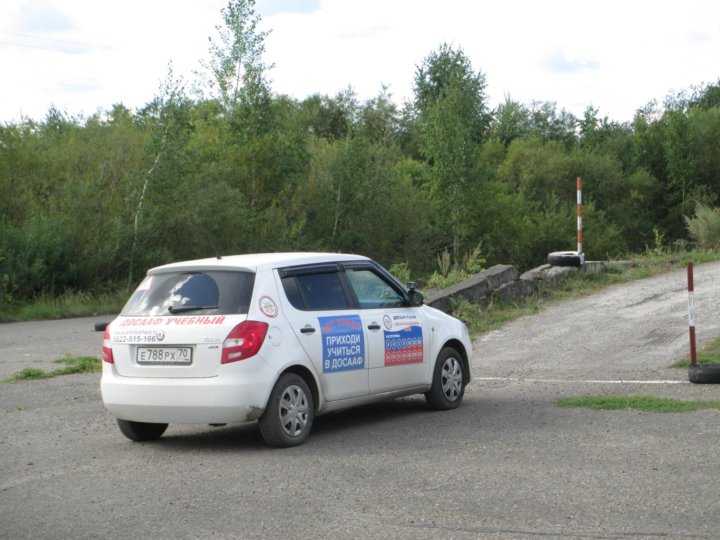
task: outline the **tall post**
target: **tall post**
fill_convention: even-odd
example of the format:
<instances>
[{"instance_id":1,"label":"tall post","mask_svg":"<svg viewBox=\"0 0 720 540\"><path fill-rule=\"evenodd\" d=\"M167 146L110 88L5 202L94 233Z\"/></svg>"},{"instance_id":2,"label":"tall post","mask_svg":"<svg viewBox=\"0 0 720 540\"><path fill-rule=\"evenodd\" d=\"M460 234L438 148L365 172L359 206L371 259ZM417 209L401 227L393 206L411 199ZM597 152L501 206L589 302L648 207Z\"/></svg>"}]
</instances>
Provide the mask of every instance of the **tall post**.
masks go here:
<instances>
[{"instance_id":1,"label":"tall post","mask_svg":"<svg viewBox=\"0 0 720 540\"><path fill-rule=\"evenodd\" d=\"M583 241L582 238L582 179L579 175L577 178L577 252L580 259L580 265L583 266L584 264Z\"/></svg>"},{"instance_id":2,"label":"tall post","mask_svg":"<svg viewBox=\"0 0 720 540\"><path fill-rule=\"evenodd\" d=\"M687 269L688 289L688 307L689 329L691 365L696 366L697 364L696 342L695 329L695 317L694 292L693 263L689 261Z\"/></svg>"}]
</instances>

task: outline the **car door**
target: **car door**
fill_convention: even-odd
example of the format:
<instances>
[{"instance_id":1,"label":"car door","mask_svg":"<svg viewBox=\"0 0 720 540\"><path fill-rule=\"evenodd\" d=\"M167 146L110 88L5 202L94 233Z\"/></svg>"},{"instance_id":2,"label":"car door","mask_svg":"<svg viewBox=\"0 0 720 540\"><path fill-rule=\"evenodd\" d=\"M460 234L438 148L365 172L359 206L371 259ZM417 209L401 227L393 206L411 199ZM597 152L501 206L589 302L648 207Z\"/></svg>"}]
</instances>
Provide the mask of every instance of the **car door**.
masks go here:
<instances>
[{"instance_id":1,"label":"car door","mask_svg":"<svg viewBox=\"0 0 720 540\"><path fill-rule=\"evenodd\" d=\"M408 305L407 298L401 289L378 268L370 264L344 265L345 275L355 295L360 308L359 313L367 338L366 346L369 365L369 390L371 394L380 393L423 385L429 381L429 347L427 342L429 334L428 322L421 308Z\"/></svg>"},{"instance_id":2,"label":"car door","mask_svg":"<svg viewBox=\"0 0 720 540\"><path fill-rule=\"evenodd\" d=\"M325 399L329 401L369 395L369 386L366 338L360 315L353 303L352 296L338 266L334 264L319 265L281 269L279 275L286 296L284 312L297 338L315 366Z\"/></svg>"}]
</instances>

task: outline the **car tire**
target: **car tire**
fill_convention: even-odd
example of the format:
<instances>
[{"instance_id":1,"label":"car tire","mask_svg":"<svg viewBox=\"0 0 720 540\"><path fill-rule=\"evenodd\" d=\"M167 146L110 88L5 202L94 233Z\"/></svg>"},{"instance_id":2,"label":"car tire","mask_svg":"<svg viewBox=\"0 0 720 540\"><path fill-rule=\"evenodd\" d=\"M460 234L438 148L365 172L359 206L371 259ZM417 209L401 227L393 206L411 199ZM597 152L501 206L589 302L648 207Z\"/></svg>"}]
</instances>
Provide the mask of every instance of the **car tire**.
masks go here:
<instances>
[{"instance_id":1,"label":"car tire","mask_svg":"<svg viewBox=\"0 0 720 540\"><path fill-rule=\"evenodd\" d=\"M450 347L445 347L440 352L434 367L432 387L425 395L426 401L431 408L437 410L447 410L457 408L463 399L465 388L465 379L464 366L461 355L454 349Z\"/></svg>"},{"instance_id":2,"label":"car tire","mask_svg":"<svg viewBox=\"0 0 720 540\"><path fill-rule=\"evenodd\" d=\"M578 267L582 266L582 260L581 255L576 252L569 251L565 252L552 252L547 255L547 263L553 266L568 267Z\"/></svg>"},{"instance_id":3,"label":"car tire","mask_svg":"<svg viewBox=\"0 0 720 540\"><path fill-rule=\"evenodd\" d=\"M694 365L690 365L688 369L688 378L691 383L700 384L720 384L720 364L698 364Z\"/></svg>"},{"instance_id":4,"label":"car tire","mask_svg":"<svg viewBox=\"0 0 720 540\"><path fill-rule=\"evenodd\" d=\"M272 390L265 410L258 422L260 431L263 438L268 445L278 447L288 447L300 445L308 438L314 419L314 403L312 394L305 380L297 374L291 373L285 373L279 379Z\"/></svg>"},{"instance_id":5,"label":"car tire","mask_svg":"<svg viewBox=\"0 0 720 540\"><path fill-rule=\"evenodd\" d=\"M129 439L138 442L142 442L155 440L161 437L168 427L168 423L151 423L139 422L117 419L117 422L121 432Z\"/></svg>"}]
</instances>

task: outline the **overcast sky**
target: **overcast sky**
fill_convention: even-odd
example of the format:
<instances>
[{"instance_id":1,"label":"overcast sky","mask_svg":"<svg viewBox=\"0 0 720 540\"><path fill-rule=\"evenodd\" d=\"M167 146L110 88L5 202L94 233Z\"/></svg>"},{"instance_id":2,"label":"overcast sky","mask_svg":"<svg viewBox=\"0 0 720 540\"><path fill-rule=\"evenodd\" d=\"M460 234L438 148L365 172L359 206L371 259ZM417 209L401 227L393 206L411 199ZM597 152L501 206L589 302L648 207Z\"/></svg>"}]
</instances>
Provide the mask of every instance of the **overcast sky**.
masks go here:
<instances>
[{"instance_id":1,"label":"overcast sky","mask_svg":"<svg viewBox=\"0 0 720 540\"><path fill-rule=\"evenodd\" d=\"M445 42L463 50L477 71L485 73L490 107L495 107L508 96L519 102L551 101L579 116L590 104L615 121L630 121L635 111L654 98L660 101L669 93L720 80L720 0L647 1L643 0L509 0L492 2L448 0L257 0L256 10L262 18L262 28L272 31L266 41L266 63L276 65L269 73L274 91L301 99L313 93L333 95L351 85L362 101L376 96L385 84L398 106L411 97L414 72L426 56ZM208 37L213 35L227 0L1 0L0 5L0 123L16 122L25 117L43 119L51 105L73 116L87 116L121 102L133 110L154 99L172 61L175 73L192 80L201 60L208 58Z\"/></svg>"}]
</instances>

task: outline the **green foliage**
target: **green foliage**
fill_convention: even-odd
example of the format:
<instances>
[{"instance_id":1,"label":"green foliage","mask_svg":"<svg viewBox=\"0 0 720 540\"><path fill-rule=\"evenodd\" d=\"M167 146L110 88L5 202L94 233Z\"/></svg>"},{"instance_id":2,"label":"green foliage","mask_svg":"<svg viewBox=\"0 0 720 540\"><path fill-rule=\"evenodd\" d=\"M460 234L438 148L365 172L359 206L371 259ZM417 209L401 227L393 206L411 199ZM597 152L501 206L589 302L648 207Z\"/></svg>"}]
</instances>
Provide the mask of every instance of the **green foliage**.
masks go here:
<instances>
[{"instance_id":1,"label":"green foliage","mask_svg":"<svg viewBox=\"0 0 720 540\"><path fill-rule=\"evenodd\" d=\"M4 311L5 308L10 305L13 301L13 289L10 284L10 278L8 274L0 274L0 312Z\"/></svg>"},{"instance_id":2,"label":"green foliage","mask_svg":"<svg viewBox=\"0 0 720 540\"><path fill-rule=\"evenodd\" d=\"M54 362L58 364L65 364L66 367L50 372L51 376L75 374L80 373L89 373L100 372L102 369L100 358L85 356L79 357L67 357Z\"/></svg>"},{"instance_id":3,"label":"green foliage","mask_svg":"<svg viewBox=\"0 0 720 540\"><path fill-rule=\"evenodd\" d=\"M335 97L323 96L316 94L305 99L300 105L301 109L299 113L303 129L313 135L327 139L342 139L352 134L357 121L359 106L355 92L350 87L344 91L338 93ZM372 115L372 105L368 104L367 110L362 113L368 116L365 122L369 122Z\"/></svg>"},{"instance_id":4,"label":"green foliage","mask_svg":"<svg viewBox=\"0 0 720 540\"><path fill-rule=\"evenodd\" d=\"M473 173L477 164L478 146L482 140L487 121L484 90L485 78L481 72L475 73L469 60L461 50L455 50L445 44L427 57L423 65L418 68L415 79L415 109L419 120L420 150L430 166L430 192L441 206L440 223L451 242L454 259L459 257L463 238L463 223L467 218L468 206L475 198L479 182Z\"/></svg>"},{"instance_id":5,"label":"green foliage","mask_svg":"<svg viewBox=\"0 0 720 540\"><path fill-rule=\"evenodd\" d=\"M451 257L449 252L447 248L441 253L437 254L437 260L438 266L440 270L440 274L444 277L448 275L451 269Z\"/></svg>"},{"instance_id":6,"label":"green foliage","mask_svg":"<svg viewBox=\"0 0 720 540\"><path fill-rule=\"evenodd\" d=\"M414 105L417 114L422 117L429 113L436 105L454 94L458 94L463 96L465 110L468 114L463 123L468 123L476 141L480 140L486 123L488 119L486 115L485 76L482 72L475 72L469 59L461 49L456 49L444 42L438 49L430 53L416 70L414 85L415 100Z\"/></svg>"},{"instance_id":7,"label":"green foliage","mask_svg":"<svg viewBox=\"0 0 720 540\"><path fill-rule=\"evenodd\" d=\"M133 288L148 267L175 260L254 251L322 250L364 253L386 264L403 260L420 278L436 273L431 283L442 286L492 263L514 264L522 270L544 263L548 252L574 248L576 240L575 179L583 176L585 252L588 258L604 259L645 249L658 256L685 242L687 234L706 250L718 245L700 239L712 226L687 217L698 203L713 208L720 197L720 105L717 83L668 98L663 106L652 102L638 111L632 124L617 124L591 108L579 119L549 102L517 103L508 97L493 113L487 111L486 80L461 49L444 44L424 58L415 72L413 99L399 110L385 88L363 103L350 87L334 96L313 95L301 101L272 93L263 56L265 39L253 0L229 0L210 48L204 79L192 82L193 98L186 93L186 83L169 72L157 95L136 112L117 104L88 118L74 118L52 108L43 121L0 126L0 318L22 317L21 308L36 299L46 317L59 311L47 300ZM441 270L435 267L437 254L447 252ZM462 259L482 245L472 261Z\"/></svg>"},{"instance_id":8,"label":"green foliage","mask_svg":"<svg viewBox=\"0 0 720 540\"><path fill-rule=\"evenodd\" d=\"M217 38L209 38L211 58L204 66L212 73L213 79L209 85L217 87L220 99L230 108L237 106L262 107L270 100L270 88L265 76L266 66L263 61L264 41L268 34L257 29L260 19L254 10L254 0L229 0L227 5L222 9L223 25L216 26Z\"/></svg>"},{"instance_id":9,"label":"green foliage","mask_svg":"<svg viewBox=\"0 0 720 540\"><path fill-rule=\"evenodd\" d=\"M556 104L551 102L533 102L529 110L530 118L530 128L529 133L530 137L539 139L543 141L556 141L561 143L568 148L572 147L576 141L575 131L578 121L573 115L563 109L558 114Z\"/></svg>"},{"instance_id":10,"label":"green foliage","mask_svg":"<svg viewBox=\"0 0 720 540\"><path fill-rule=\"evenodd\" d=\"M720 208L710 208L699 203L696 208L694 217L685 217L687 230L698 248L703 250L716 251L720 250Z\"/></svg>"},{"instance_id":11,"label":"green foliage","mask_svg":"<svg viewBox=\"0 0 720 540\"><path fill-rule=\"evenodd\" d=\"M26 368L8 377L3 380L4 383L14 383L18 381L25 380L34 380L47 378L51 377L47 372L41 369L33 368Z\"/></svg>"},{"instance_id":12,"label":"green foliage","mask_svg":"<svg viewBox=\"0 0 720 540\"><path fill-rule=\"evenodd\" d=\"M470 274L475 274L484 270L485 268L486 259L482 255L482 242L480 242L473 250L465 254L460 267Z\"/></svg>"},{"instance_id":13,"label":"green foliage","mask_svg":"<svg viewBox=\"0 0 720 540\"><path fill-rule=\"evenodd\" d=\"M103 292L91 293L69 290L58 294L52 295L45 293L38 295L31 300L13 298L4 305L0 305L0 323L5 322L94 316L98 314L118 314L127 299L128 291L123 287L110 292Z\"/></svg>"},{"instance_id":14,"label":"green foliage","mask_svg":"<svg viewBox=\"0 0 720 540\"><path fill-rule=\"evenodd\" d=\"M437 261L440 272L435 271L430 277L426 285L431 288L446 288L462 281L484 270L484 266L486 259L482 257L482 244L478 244L472 251L465 254L460 261L456 260L454 266L451 262L451 257L447 248L442 252L437 254Z\"/></svg>"},{"instance_id":15,"label":"green foliage","mask_svg":"<svg viewBox=\"0 0 720 540\"><path fill-rule=\"evenodd\" d=\"M531 129L530 111L522 104L514 101L507 96L505 102L498 106L492 117L489 133L490 137L498 139L503 145L507 146L514 140L527 138Z\"/></svg>"},{"instance_id":16,"label":"green foliage","mask_svg":"<svg viewBox=\"0 0 720 540\"><path fill-rule=\"evenodd\" d=\"M653 230L654 238L654 242L652 246L646 246L645 253L647 256L654 257L661 257L667 254L668 249L664 241L664 236L660 230L656 226Z\"/></svg>"},{"instance_id":17,"label":"green foliage","mask_svg":"<svg viewBox=\"0 0 720 540\"><path fill-rule=\"evenodd\" d=\"M708 110L720 107L720 78L716 83L704 85L696 89L693 96L690 100L690 107L704 110Z\"/></svg>"},{"instance_id":18,"label":"green foliage","mask_svg":"<svg viewBox=\"0 0 720 540\"><path fill-rule=\"evenodd\" d=\"M705 345L701 350L697 351L696 360L698 364L720 364L720 337L717 337ZM673 365L674 368L688 368L691 363L690 355L688 354L687 356Z\"/></svg>"},{"instance_id":19,"label":"green foliage","mask_svg":"<svg viewBox=\"0 0 720 540\"><path fill-rule=\"evenodd\" d=\"M57 376L84 373L89 373L100 372L102 369L100 359L95 357L68 357L55 361L55 363L66 365L66 367L50 371L34 368L26 368L4 379L3 382L8 383L13 383L24 380L34 380L52 378Z\"/></svg>"},{"instance_id":20,"label":"green foliage","mask_svg":"<svg viewBox=\"0 0 720 540\"><path fill-rule=\"evenodd\" d=\"M459 297L453 300L451 308L453 316L461 320L467 324L470 324L469 331L473 332L477 331L476 327L479 321L483 319L485 310L477 303L471 302L465 298Z\"/></svg>"},{"instance_id":21,"label":"green foliage","mask_svg":"<svg viewBox=\"0 0 720 540\"><path fill-rule=\"evenodd\" d=\"M400 263L395 263L389 266L388 270L404 285L405 285L411 281L411 274L409 266L407 262Z\"/></svg>"}]
</instances>

